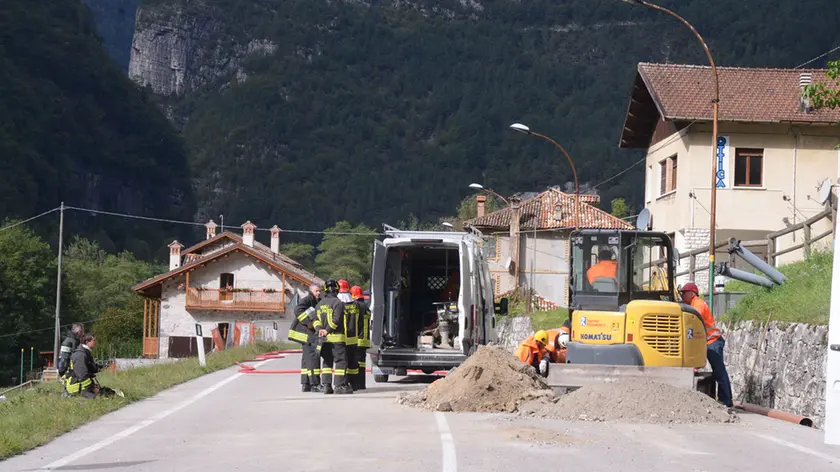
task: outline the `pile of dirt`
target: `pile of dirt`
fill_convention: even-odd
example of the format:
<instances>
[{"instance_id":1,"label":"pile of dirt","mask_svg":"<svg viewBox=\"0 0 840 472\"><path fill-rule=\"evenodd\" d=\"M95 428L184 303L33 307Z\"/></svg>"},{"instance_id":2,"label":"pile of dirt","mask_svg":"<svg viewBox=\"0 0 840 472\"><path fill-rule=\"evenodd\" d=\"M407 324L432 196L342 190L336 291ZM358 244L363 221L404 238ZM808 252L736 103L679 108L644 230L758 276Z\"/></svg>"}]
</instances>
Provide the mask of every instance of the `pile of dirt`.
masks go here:
<instances>
[{"instance_id":1,"label":"pile of dirt","mask_svg":"<svg viewBox=\"0 0 840 472\"><path fill-rule=\"evenodd\" d=\"M553 398L553 392L533 368L503 349L491 346L479 346L476 352L472 355L460 366L444 378L437 380L422 391L411 394L404 394L397 399L399 403L434 411L481 412L515 412L523 402L539 399L547 400Z\"/></svg>"},{"instance_id":2,"label":"pile of dirt","mask_svg":"<svg viewBox=\"0 0 840 472\"><path fill-rule=\"evenodd\" d=\"M658 424L681 423L728 423L738 421L737 416L725 407L703 393L643 379L634 379L611 383L607 383L584 387L565 395L549 400L532 401L522 406L519 411L521 415L552 418L574 421L610 421L630 423L653 423Z\"/></svg>"}]
</instances>

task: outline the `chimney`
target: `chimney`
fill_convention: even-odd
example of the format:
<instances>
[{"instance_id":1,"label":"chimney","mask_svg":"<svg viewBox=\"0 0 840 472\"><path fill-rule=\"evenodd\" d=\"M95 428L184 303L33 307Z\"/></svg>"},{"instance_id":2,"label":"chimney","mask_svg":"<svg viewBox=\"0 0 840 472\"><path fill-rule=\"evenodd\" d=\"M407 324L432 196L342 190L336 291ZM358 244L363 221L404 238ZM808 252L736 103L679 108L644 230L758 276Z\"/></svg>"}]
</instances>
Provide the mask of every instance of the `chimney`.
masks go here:
<instances>
[{"instance_id":1,"label":"chimney","mask_svg":"<svg viewBox=\"0 0 840 472\"><path fill-rule=\"evenodd\" d=\"M270 248L273 253L277 254L279 253L280 239L280 234L281 230L276 224L270 229L271 237Z\"/></svg>"},{"instance_id":2,"label":"chimney","mask_svg":"<svg viewBox=\"0 0 840 472\"><path fill-rule=\"evenodd\" d=\"M211 219L209 222L205 224L206 230L206 239L210 239L216 236L216 234L217 224Z\"/></svg>"},{"instance_id":3,"label":"chimney","mask_svg":"<svg viewBox=\"0 0 840 472\"><path fill-rule=\"evenodd\" d=\"M255 231L257 227L250 220L241 226L243 230L243 234L242 238L243 242L246 246L253 247L254 243Z\"/></svg>"},{"instance_id":4,"label":"chimney","mask_svg":"<svg viewBox=\"0 0 840 472\"><path fill-rule=\"evenodd\" d=\"M481 217L485 216L485 210L486 196L484 195L477 195L476 198L477 206L477 210L476 217Z\"/></svg>"},{"instance_id":5,"label":"chimney","mask_svg":"<svg viewBox=\"0 0 840 472\"><path fill-rule=\"evenodd\" d=\"M181 250L185 247L176 240L171 243L167 246L170 248L170 256L169 271L174 270L181 267Z\"/></svg>"},{"instance_id":6,"label":"chimney","mask_svg":"<svg viewBox=\"0 0 840 472\"><path fill-rule=\"evenodd\" d=\"M800 108L800 112L807 113L813 111L813 107L810 100L806 95L806 87L812 84L812 74L809 72L801 72L799 82L801 93Z\"/></svg>"}]
</instances>

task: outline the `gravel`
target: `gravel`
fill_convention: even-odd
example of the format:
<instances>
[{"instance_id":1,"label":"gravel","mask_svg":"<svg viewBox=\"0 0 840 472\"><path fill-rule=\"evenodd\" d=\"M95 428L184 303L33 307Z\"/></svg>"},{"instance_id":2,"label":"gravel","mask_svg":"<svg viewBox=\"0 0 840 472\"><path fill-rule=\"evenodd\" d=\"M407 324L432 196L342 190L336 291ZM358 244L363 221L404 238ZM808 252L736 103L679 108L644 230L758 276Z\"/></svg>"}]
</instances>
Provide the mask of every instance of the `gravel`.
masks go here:
<instances>
[{"instance_id":1,"label":"gravel","mask_svg":"<svg viewBox=\"0 0 840 472\"><path fill-rule=\"evenodd\" d=\"M728 409L711 398L699 392L680 388L644 379L630 379L612 383L607 383L584 387L565 395L551 399L543 399L527 403L520 408L519 413L527 416L553 418L571 421L607 421L629 423L673 424L688 423L729 423L738 421L737 416Z\"/></svg>"}]
</instances>

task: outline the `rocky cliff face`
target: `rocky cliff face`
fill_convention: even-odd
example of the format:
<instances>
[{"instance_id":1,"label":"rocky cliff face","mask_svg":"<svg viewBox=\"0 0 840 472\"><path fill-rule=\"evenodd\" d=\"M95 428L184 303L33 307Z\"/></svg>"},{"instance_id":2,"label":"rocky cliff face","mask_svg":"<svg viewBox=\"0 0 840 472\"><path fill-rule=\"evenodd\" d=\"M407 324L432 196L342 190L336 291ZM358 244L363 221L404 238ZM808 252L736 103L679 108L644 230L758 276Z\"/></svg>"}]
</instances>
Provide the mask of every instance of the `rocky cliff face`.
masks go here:
<instances>
[{"instance_id":1,"label":"rocky cliff face","mask_svg":"<svg viewBox=\"0 0 840 472\"><path fill-rule=\"evenodd\" d=\"M168 7L159 6L154 8L142 8L138 10L135 34L132 43L128 74L131 79L142 86L151 88L155 94L163 96L181 96L223 78L235 76L238 81L243 81L246 75L242 68L242 60L249 55L270 55L277 47L269 40L253 39L242 44L237 43L214 17L215 12L209 7L200 7L187 12L178 6Z\"/></svg>"},{"instance_id":2,"label":"rocky cliff face","mask_svg":"<svg viewBox=\"0 0 840 472\"><path fill-rule=\"evenodd\" d=\"M763 328L758 322L746 321L731 327L726 331L725 359L732 384L734 399L810 417L817 427L822 427L825 418L824 403L825 399L827 326L815 326L803 324L783 325L772 321L767 329L764 340L760 345ZM528 336L533 334L530 320L527 316L502 320L497 326L498 343L511 352Z\"/></svg>"}]
</instances>

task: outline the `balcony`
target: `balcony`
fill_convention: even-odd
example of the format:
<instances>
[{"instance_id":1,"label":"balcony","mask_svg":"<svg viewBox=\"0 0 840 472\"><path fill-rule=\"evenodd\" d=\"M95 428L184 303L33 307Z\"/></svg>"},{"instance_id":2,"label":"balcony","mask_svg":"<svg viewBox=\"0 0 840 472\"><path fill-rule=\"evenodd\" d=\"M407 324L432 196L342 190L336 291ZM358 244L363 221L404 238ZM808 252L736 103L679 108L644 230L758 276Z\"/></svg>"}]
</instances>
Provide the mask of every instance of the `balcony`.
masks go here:
<instances>
[{"instance_id":1,"label":"balcony","mask_svg":"<svg viewBox=\"0 0 840 472\"><path fill-rule=\"evenodd\" d=\"M286 301L284 292L280 290L257 290L237 288L230 290L225 290L204 288L200 289L194 288L187 289L186 309L193 309L244 311L284 312Z\"/></svg>"}]
</instances>

